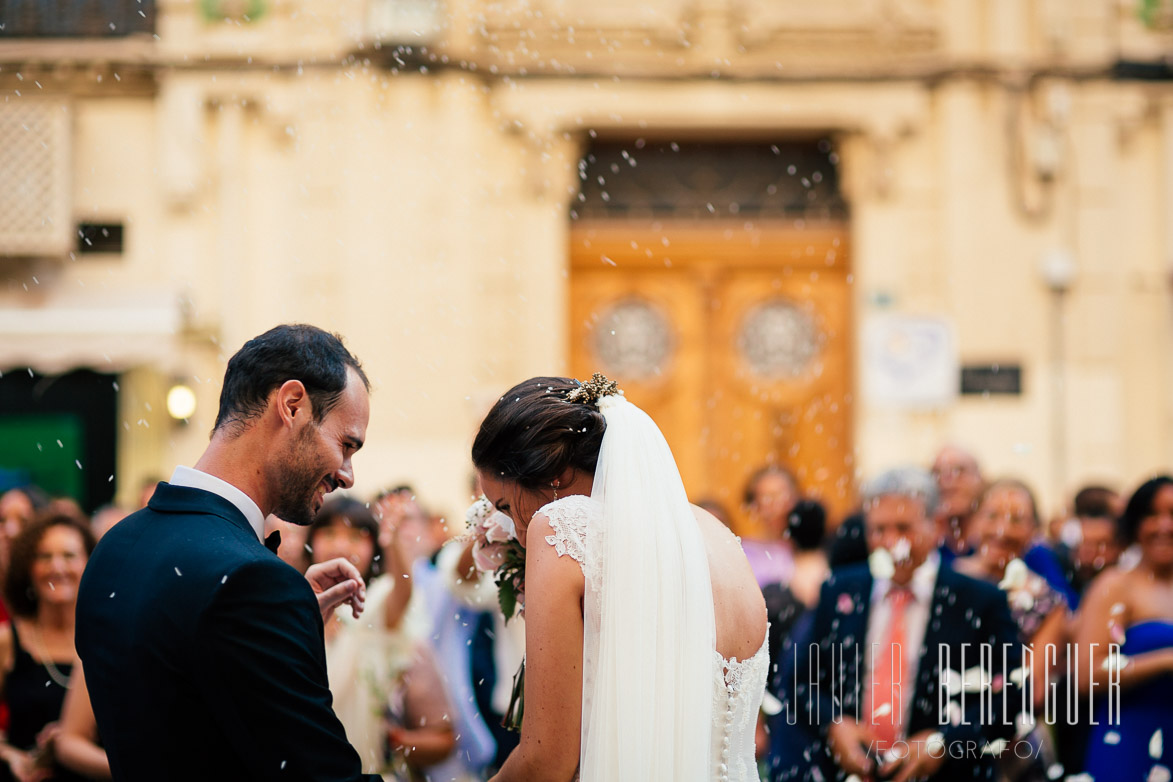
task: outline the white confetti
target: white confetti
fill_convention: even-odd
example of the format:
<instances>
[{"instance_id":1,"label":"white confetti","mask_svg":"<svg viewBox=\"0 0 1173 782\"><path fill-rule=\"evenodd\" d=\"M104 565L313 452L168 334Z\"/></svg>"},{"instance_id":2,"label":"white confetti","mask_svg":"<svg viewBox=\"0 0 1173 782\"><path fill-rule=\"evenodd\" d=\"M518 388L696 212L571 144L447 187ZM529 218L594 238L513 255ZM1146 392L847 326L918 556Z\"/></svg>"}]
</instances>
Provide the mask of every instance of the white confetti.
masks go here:
<instances>
[{"instance_id":1,"label":"white confetti","mask_svg":"<svg viewBox=\"0 0 1173 782\"><path fill-rule=\"evenodd\" d=\"M115 592L112 591L109 596L111 599L115 597Z\"/></svg>"},{"instance_id":2,"label":"white confetti","mask_svg":"<svg viewBox=\"0 0 1173 782\"><path fill-rule=\"evenodd\" d=\"M890 714L892 710L892 707L890 703L884 703L873 711L873 720Z\"/></svg>"},{"instance_id":3,"label":"white confetti","mask_svg":"<svg viewBox=\"0 0 1173 782\"><path fill-rule=\"evenodd\" d=\"M1170 770L1165 766L1157 764L1152 767L1145 782L1170 782L1171 778Z\"/></svg>"},{"instance_id":4,"label":"white confetti","mask_svg":"<svg viewBox=\"0 0 1173 782\"><path fill-rule=\"evenodd\" d=\"M1120 734L1114 731L1108 731L1105 735L1103 740L1105 744L1116 745L1120 743L1121 739Z\"/></svg>"},{"instance_id":5,"label":"white confetti","mask_svg":"<svg viewBox=\"0 0 1173 782\"><path fill-rule=\"evenodd\" d=\"M181 577L182 573L178 567L176 566L174 569L177 575Z\"/></svg>"},{"instance_id":6,"label":"white confetti","mask_svg":"<svg viewBox=\"0 0 1173 782\"><path fill-rule=\"evenodd\" d=\"M991 680L988 672L983 670L980 666L975 666L965 672L963 676L962 687L966 692L978 692L990 686Z\"/></svg>"},{"instance_id":7,"label":"white confetti","mask_svg":"<svg viewBox=\"0 0 1173 782\"><path fill-rule=\"evenodd\" d=\"M941 679L941 687L946 690L948 696L954 696L960 694L963 688L963 677L961 673L947 668L942 674Z\"/></svg>"},{"instance_id":8,"label":"white confetti","mask_svg":"<svg viewBox=\"0 0 1173 782\"><path fill-rule=\"evenodd\" d=\"M1005 570L1003 578L998 585L1000 589L1007 590L1016 590L1024 588L1026 585L1028 573L1027 567L1021 559L1015 558L1008 563Z\"/></svg>"},{"instance_id":9,"label":"white confetti","mask_svg":"<svg viewBox=\"0 0 1173 782\"><path fill-rule=\"evenodd\" d=\"M221 580L221 584L223 584L227 582L228 576L226 575L224 575Z\"/></svg>"},{"instance_id":10,"label":"white confetti","mask_svg":"<svg viewBox=\"0 0 1173 782\"><path fill-rule=\"evenodd\" d=\"M1012 605L1022 611L1027 612L1032 610L1035 604L1035 597L1025 590L1021 590L1014 593L1011 599Z\"/></svg>"},{"instance_id":11,"label":"white confetti","mask_svg":"<svg viewBox=\"0 0 1173 782\"><path fill-rule=\"evenodd\" d=\"M1060 778L1065 770L1063 764L1055 763L1047 768L1047 777L1052 780Z\"/></svg>"},{"instance_id":12,"label":"white confetti","mask_svg":"<svg viewBox=\"0 0 1173 782\"><path fill-rule=\"evenodd\" d=\"M1118 673L1124 669L1129 663L1129 659L1127 655L1115 653L1107 656L1104 660L1101 665L1102 670L1107 671L1114 671Z\"/></svg>"},{"instance_id":13,"label":"white confetti","mask_svg":"<svg viewBox=\"0 0 1173 782\"><path fill-rule=\"evenodd\" d=\"M1160 760L1163 754L1163 733L1162 729L1158 729L1153 734L1149 743L1149 754L1152 759L1156 760Z\"/></svg>"}]
</instances>

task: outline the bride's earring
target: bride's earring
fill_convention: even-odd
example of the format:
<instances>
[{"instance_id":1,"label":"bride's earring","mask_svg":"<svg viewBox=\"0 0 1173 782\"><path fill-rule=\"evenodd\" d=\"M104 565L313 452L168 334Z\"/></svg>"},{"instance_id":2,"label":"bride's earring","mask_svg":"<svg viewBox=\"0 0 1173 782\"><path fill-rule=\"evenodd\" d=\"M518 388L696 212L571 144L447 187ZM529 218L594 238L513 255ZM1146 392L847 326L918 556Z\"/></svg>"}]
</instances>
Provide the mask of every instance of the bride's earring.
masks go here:
<instances>
[{"instance_id":1,"label":"bride's earring","mask_svg":"<svg viewBox=\"0 0 1173 782\"><path fill-rule=\"evenodd\" d=\"M554 499L557 500L558 498L558 489L560 485L560 481L556 481L550 484L554 491Z\"/></svg>"}]
</instances>

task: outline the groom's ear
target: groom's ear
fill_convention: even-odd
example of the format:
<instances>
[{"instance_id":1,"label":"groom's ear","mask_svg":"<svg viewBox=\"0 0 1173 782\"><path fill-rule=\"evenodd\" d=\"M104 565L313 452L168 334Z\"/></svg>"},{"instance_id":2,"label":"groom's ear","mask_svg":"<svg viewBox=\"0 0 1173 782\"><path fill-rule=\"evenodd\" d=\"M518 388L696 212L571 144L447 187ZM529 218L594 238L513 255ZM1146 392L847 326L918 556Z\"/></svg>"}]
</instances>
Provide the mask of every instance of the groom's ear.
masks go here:
<instances>
[{"instance_id":1,"label":"groom's ear","mask_svg":"<svg viewBox=\"0 0 1173 782\"><path fill-rule=\"evenodd\" d=\"M292 379L286 381L274 391L271 403L282 426L292 428L299 427L312 419L312 403L304 385L300 380Z\"/></svg>"}]
</instances>

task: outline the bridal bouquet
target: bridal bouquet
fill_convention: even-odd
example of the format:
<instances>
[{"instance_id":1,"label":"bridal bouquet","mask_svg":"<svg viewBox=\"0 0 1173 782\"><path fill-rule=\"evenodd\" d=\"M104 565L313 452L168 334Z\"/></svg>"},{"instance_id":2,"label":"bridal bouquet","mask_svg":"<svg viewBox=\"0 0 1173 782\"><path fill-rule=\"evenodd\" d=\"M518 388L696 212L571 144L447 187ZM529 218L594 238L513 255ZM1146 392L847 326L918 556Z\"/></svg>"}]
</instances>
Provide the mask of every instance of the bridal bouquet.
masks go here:
<instances>
[{"instance_id":1,"label":"bridal bouquet","mask_svg":"<svg viewBox=\"0 0 1173 782\"><path fill-rule=\"evenodd\" d=\"M517 539L514 524L508 516L496 510L483 495L466 511L466 519L473 542L472 553L477 569L485 573L493 574L498 590L498 601L506 622L515 615L524 616L524 591L525 551ZM510 702L502 723L505 728L515 731L520 730L524 709L524 659L513 679Z\"/></svg>"},{"instance_id":2,"label":"bridal bouquet","mask_svg":"<svg viewBox=\"0 0 1173 782\"><path fill-rule=\"evenodd\" d=\"M506 621L517 615L524 615L524 585L525 551L517 539L514 524L508 516L494 509L486 498L481 497L466 511L466 520L473 539L473 557L478 570L493 575L498 588L498 601Z\"/></svg>"}]
</instances>

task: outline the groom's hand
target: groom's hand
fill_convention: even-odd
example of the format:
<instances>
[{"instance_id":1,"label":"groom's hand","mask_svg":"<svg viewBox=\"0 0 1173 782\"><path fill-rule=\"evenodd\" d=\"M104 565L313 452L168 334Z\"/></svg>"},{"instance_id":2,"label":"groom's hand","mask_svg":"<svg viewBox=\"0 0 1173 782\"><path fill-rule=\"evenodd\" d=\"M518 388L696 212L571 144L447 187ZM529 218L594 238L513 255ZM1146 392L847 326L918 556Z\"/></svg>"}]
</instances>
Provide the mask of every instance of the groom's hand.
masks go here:
<instances>
[{"instance_id":1,"label":"groom's hand","mask_svg":"<svg viewBox=\"0 0 1173 782\"><path fill-rule=\"evenodd\" d=\"M329 620L338 606L349 604L355 620L361 615L365 602L365 585L360 573L352 563L343 558L338 558L310 566L305 575L316 595L324 623Z\"/></svg>"}]
</instances>

